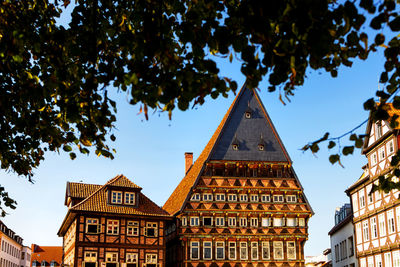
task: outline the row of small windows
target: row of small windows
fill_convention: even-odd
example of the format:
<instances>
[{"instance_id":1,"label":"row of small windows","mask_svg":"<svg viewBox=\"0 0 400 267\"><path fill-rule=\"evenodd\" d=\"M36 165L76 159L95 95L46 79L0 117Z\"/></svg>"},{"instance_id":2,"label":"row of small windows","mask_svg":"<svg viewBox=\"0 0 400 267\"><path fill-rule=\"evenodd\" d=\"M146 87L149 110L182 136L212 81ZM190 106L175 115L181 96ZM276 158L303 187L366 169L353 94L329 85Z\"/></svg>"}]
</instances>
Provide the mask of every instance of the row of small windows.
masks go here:
<instances>
[{"instance_id":1,"label":"row of small windows","mask_svg":"<svg viewBox=\"0 0 400 267\"><path fill-rule=\"evenodd\" d=\"M343 240L339 243L334 246L334 248L335 262L339 262L343 260L345 260L349 257L355 256L354 255L354 247L353 236L351 236L348 238Z\"/></svg>"},{"instance_id":2,"label":"row of small windows","mask_svg":"<svg viewBox=\"0 0 400 267\"><path fill-rule=\"evenodd\" d=\"M86 218L86 234L96 234L101 233L101 224L99 223L99 219L95 218ZM106 233L110 235L118 235L120 232L120 225L119 220L107 220ZM150 237L157 237L158 233L158 227L157 223L153 222L147 222L145 227L143 229L143 235ZM137 221L127 221L126 235L131 236L139 236L140 231L139 222Z\"/></svg>"},{"instance_id":3,"label":"row of small windows","mask_svg":"<svg viewBox=\"0 0 400 267\"><path fill-rule=\"evenodd\" d=\"M292 173L290 169L286 168L278 168L274 169L269 167L267 168L250 168L246 166L242 166L240 167L230 167L232 168L227 167L223 168L214 167L209 167L205 170L204 175L209 176L233 177L278 177L280 178L285 177L287 178L292 177Z\"/></svg>"},{"instance_id":4,"label":"row of small windows","mask_svg":"<svg viewBox=\"0 0 400 267\"><path fill-rule=\"evenodd\" d=\"M256 242L227 242L227 244L223 241L214 241L216 242L208 241L201 242L197 241L190 241L190 259L195 260L226 260L224 259L235 260L239 259L242 260L270 260L272 251L272 258L276 260L284 260L284 241L274 241L270 247L270 241ZM296 260L296 246L294 241L286 241L286 251L287 249L286 258L289 260ZM213 256L213 244L215 248Z\"/></svg>"},{"instance_id":5,"label":"row of small windows","mask_svg":"<svg viewBox=\"0 0 400 267\"><path fill-rule=\"evenodd\" d=\"M367 263L369 267L374 266L381 267L385 266L392 267L400 267L400 253L399 249L394 251L375 255L375 257L372 256L361 258L360 259L360 267L367 267ZM374 263L374 259L375 258L375 265Z\"/></svg>"},{"instance_id":6,"label":"row of small windows","mask_svg":"<svg viewBox=\"0 0 400 267\"><path fill-rule=\"evenodd\" d=\"M52 261L49 263L45 261L39 262L35 260L35 261L32 262L32 267L44 267L48 266L53 267L59 266L59 265L56 261Z\"/></svg>"},{"instance_id":7,"label":"row of small windows","mask_svg":"<svg viewBox=\"0 0 400 267\"><path fill-rule=\"evenodd\" d=\"M12 256L16 258L20 258L20 250L16 247L10 244L4 240L3 240L1 244L1 251L3 251Z\"/></svg>"},{"instance_id":8,"label":"row of small windows","mask_svg":"<svg viewBox=\"0 0 400 267\"><path fill-rule=\"evenodd\" d=\"M14 263L6 259L0 258L0 266L3 267L19 267L19 264Z\"/></svg>"},{"instance_id":9,"label":"row of small windows","mask_svg":"<svg viewBox=\"0 0 400 267\"><path fill-rule=\"evenodd\" d=\"M124 192L124 193L120 191L111 191L111 203L114 204L120 204L131 205L135 205L135 193L129 192ZM123 197L124 194L124 199Z\"/></svg>"},{"instance_id":10,"label":"row of small windows","mask_svg":"<svg viewBox=\"0 0 400 267\"><path fill-rule=\"evenodd\" d=\"M360 189L360 190L352 195L352 197L353 207L354 211L358 211L360 209L365 208L367 199L368 204L373 204L374 200L375 201L381 200L382 196L382 192L378 190L373 193L369 193L365 194L365 191L370 192L372 188L372 184L371 184L365 188ZM384 192L382 197L386 197L390 195L390 192L391 192L395 193L399 191L396 189L394 189L390 191L386 193ZM393 177L391 181L394 182L399 182L399 178L397 177ZM377 185L378 185L379 181L377 181L373 183ZM358 192L358 196L357 198L357 194ZM357 200L358 197L358 202Z\"/></svg>"},{"instance_id":11,"label":"row of small windows","mask_svg":"<svg viewBox=\"0 0 400 267\"><path fill-rule=\"evenodd\" d=\"M249 217L251 218L243 217L214 217L216 218L206 216L202 217L193 216L191 217L181 217L181 225L184 226L200 226L200 221L202 226L217 226L222 227L226 226L233 227L248 227L246 226L255 227L272 227L270 226L280 227L284 226L293 227L297 226L304 227L305 225L305 218L261 218L261 220L257 217Z\"/></svg>"},{"instance_id":12,"label":"row of small windows","mask_svg":"<svg viewBox=\"0 0 400 267\"><path fill-rule=\"evenodd\" d=\"M114 252L107 252L105 256L105 267L112 267L125 266L119 262L118 253ZM83 267L96 267L98 259L97 258L97 252L86 251L84 255L84 260ZM138 253L125 253L125 259L126 267L139 267ZM156 267L158 258L157 254L151 253L147 253L149 254L145 254L145 264L142 266L151 267Z\"/></svg>"},{"instance_id":13,"label":"row of small windows","mask_svg":"<svg viewBox=\"0 0 400 267\"><path fill-rule=\"evenodd\" d=\"M392 209L373 217L368 220L365 220L360 223L356 224L356 233L357 243L361 243L361 241L368 241L371 239L375 239L379 237L383 237L389 234L394 234L396 231L400 233L400 206L396 208L396 218L395 220L394 209ZM397 222L397 228L396 225L396 220Z\"/></svg>"},{"instance_id":14,"label":"row of small windows","mask_svg":"<svg viewBox=\"0 0 400 267\"><path fill-rule=\"evenodd\" d=\"M284 202L286 197L286 202L291 203L297 203L297 195L285 195L287 196L279 195L274 195L272 196L265 194L259 196L258 194L238 194L240 195L234 194L230 194L218 193L214 194L210 193L202 193L202 201L226 201L237 202L237 201L244 202L248 202L250 199L250 202L259 202L261 199L261 202L271 202L271 201L280 203ZM190 201L201 201L201 193L193 193Z\"/></svg>"},{"instance_id":15,"label":"row of small windows","mask_svg":"<svg viewBox=\"0 0 400 267\"><path fill-rule=\"evenodd\" d=\"M371 166L375 166L377 163L379 157L379 161L383 160L386 156L388 156L394 152L394 146L393 139L386 144L386 146L384 145L377 150L377 154L375 151L370 155L370 158ZM385 149L386 147L386 151ZM387 155L385 154L387 153Z\"/></svg>"}]
</instances>

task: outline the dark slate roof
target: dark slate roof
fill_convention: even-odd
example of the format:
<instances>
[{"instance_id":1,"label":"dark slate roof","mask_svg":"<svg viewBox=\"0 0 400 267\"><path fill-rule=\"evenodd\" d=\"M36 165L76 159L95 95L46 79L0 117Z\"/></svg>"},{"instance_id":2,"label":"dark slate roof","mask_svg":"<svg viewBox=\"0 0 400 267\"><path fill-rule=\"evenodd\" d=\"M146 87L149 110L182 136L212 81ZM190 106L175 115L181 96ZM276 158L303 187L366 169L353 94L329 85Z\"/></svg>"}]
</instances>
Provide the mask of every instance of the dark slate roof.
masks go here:
<instances>
[{"instance_id":1,"label":"dark slate roof","mask_svg":"<svg viewBox=\"0 0 400 267\"><path fill-rule=\"evenodd\" d=\"M233 160L256 161L279 162L291 162L291 161L268 115L255 90L245 89L240 91L229 116L213 149L208 160ZM236 138L239 142L239 147L237 151L231 148ZM260 140L264 140L264 150L259 150L258 145L260 144ZM246 118L245 112L251 112L250 118Z\"/></svg>"}]
</instances>

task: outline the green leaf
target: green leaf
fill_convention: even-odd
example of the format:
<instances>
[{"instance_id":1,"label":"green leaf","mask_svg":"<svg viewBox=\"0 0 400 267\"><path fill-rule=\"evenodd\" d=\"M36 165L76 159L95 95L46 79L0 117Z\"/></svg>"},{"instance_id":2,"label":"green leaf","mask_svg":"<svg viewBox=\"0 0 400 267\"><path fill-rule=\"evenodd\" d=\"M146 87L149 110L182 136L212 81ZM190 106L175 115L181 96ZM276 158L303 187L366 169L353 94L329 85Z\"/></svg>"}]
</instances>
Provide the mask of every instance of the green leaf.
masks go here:
<instances>
[{"instance_id":1,"label":"green leaf","mask_svg":"<svg viewBox=\"0 0 400 267\"><path fill-rule=\"evenodd\" d=\"M68 152L72 151L72 150L71 146L67 145L64 145L63 148L64 151Z\"/></svg>"},{"instance_id":2,"label":"green leaf","mask_svg":"<svg viewBox=\"0 0 400 267\"><path fill-rule=\"evenodd\" d=\"M331 149L336 146L336 143L334 141L330 141L328 145L328 149Z\"/></svg>"},{"instance_id":3,"label":"green leaf","mask_svg":"<svg viewBox=\"0 0 400 267\"><path fill-rule=\"evenodd\" d=\"M345 146L342 151L343 155L346 155L344 156L351 154L353 154L354 150L354 146Z\"/></svg>"},{"instance_id":4,"label":"green leaf","mask_svg":"<svg viewBox=\"0 0 400 267\"><path fill-rule=\"evenodd\" d=\"M329 160L331 164L334 164L340 160L340 156L337 154L333 154L335 155L330 155Z\"/></svg>"}]
</instances>

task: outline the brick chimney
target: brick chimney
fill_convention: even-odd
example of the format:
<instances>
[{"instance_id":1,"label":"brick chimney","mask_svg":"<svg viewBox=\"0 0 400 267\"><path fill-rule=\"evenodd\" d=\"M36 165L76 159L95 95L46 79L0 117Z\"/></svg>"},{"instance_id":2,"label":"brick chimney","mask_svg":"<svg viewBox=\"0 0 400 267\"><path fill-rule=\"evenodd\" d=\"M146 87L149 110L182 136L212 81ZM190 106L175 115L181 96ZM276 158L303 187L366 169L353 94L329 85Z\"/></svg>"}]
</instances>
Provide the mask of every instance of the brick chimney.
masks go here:
<instances>
[{"instance_id":1,"label":"brick chimney","mask_svg":"<svg viewBox=\"0 0 400 267\"><path fill-rule=\"evenodd\" d=\"M193 153L191 152L185 152L185 174L187 173L190 168L193 164Z\"/></svg>"}]
</instances>

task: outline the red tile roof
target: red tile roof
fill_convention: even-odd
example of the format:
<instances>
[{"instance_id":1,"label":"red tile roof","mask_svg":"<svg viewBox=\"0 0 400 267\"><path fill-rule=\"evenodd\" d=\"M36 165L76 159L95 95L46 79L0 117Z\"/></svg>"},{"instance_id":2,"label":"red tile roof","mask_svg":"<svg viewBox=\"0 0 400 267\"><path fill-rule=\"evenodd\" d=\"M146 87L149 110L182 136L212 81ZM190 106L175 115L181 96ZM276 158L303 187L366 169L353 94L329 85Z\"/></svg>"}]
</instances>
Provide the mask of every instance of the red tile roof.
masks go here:
<instances>
[{"instance_id":1,"label":"red tile roof","mask_svg":"<svg viewBox=\"0 0 400 267\"><path fill-rule=\"evenodd\" d=\"M63 252L62 246L41 246L34 244L32 244L31 250L32 248L31 263L38 260L39 264L43 261L46 261L48 265L49 264L53 261L54 261L58 264L56 265L61 265Z\"/></svg>"},{"instance_id":2,"label":"red tile roof","mask_svg":"<svg viewBox=\"0 0 400 267\"><path fill-rule=\"evenodd\" d=\"M87 211L100 212L122 214L148 215L157 216L168 216L168 213L161 208L140 192L138 194L139 200L139 206L115 205L110 205L107 200L107 196L108 186L115 186L138 189L142 189L123 175L119 175L108 181L105 185L100 187L89 196L81 202L70 208L71 211Z\"/></svg>"}]
</instances>

